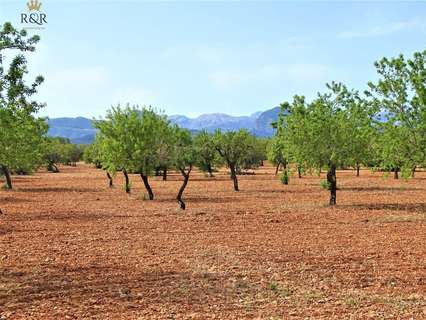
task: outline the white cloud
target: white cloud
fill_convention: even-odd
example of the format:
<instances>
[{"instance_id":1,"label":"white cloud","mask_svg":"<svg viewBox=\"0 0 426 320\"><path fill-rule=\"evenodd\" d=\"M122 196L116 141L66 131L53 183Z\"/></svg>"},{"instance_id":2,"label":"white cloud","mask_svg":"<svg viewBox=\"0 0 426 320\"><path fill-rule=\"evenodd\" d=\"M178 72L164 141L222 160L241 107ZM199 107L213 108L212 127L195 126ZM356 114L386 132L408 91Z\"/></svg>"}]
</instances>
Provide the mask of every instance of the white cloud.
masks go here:
<instances>
[{"instance_id":1,"label":"white cloud","mask_svg":"<svg viewBox=\"0 0 426 320\"><path fill-rule=\"evenodd\" d=\"M398 22L390 23L386 25L374 26L369 29L362 31L348 31L342 32L337 34L337 38L343 39L367 38L384 36L396 33L405 30L413 29L418 28L425 29L426 25L423 21L418 19L402 22Z\"/></svg>"}]
</instances>

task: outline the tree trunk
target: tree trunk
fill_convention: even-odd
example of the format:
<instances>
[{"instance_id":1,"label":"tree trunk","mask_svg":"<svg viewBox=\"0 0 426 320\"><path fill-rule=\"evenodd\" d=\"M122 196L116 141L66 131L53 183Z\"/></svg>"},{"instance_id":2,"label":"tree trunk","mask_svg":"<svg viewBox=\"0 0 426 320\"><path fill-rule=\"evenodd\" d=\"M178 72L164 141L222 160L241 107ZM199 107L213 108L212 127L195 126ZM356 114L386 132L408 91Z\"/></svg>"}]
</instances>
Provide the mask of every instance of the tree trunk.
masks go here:
<instances>
[{"instance_id":1,"label":"tree trunk","mask_svg":"<svg viewBox=\"0 0 426 320\"><path fill-rule=\"evenodd\" d=\"M235 191L239 191L237 176L235 166L236 165L232 164L230 165L229 165L231 172L231 178L233 181L234 189Z\"/></svg>"},{"instance_id":2,"label":"tree trunk","mask_svg":"<svg viewBox=\"0 0 426 320\"><path fill-rule=\"evenodd\" d=\"M260 165L260 166L264 166L264 160L261 160Z\"/></svg>"},{"instance_id":3,"label":"tree trunk","mask_svg":"<svg viewBox=\"0 0 426 320\"><path fill-rule=\"evenodd\" d=\"M336 203L337 184L336 181L336 166L334 163L330 163L329 169L327 173L327 181L329 186L330 192L330 200L329 204L331 205L335 205Z\"/></svg>"},{"instance_id":4,"label":"tree trunk","mask_svg":"<svg viewBox=\"0 0 426 320\"><path fill-rule=\"evenodd\" d=\"M299 165L297 165L298 177L301 178L302 178L301 166Z\"/></svg>"},{"instance_id":5,"label":"tree trunk","mask_svg":"<svg viewBox=\"0 0 426 320\"><path fill-rule=\"evenodd\" d=\"M208 171L209 177L213 177L213 172L211 164L208 164Z\"/></svg>"},{"instance_id":6,"label":"tree trunk","mask_svg":"<svg viewBox=\"0 0 426 320\"><path fill-rule=\"evenodd\" d=\"M6 188L8 189L12 189L13 185L12 187L12 182L9 169L6 166L2 165L1 167L6 180Z\"/></svg>"},{"instance_id":7,"label":"tree trunk","mask_svg":"<svg viewBox=\"0 0 426 320\"><path fill-rule=\"evenodd\" d=\"M278 163L276 167L275 174L276 176L278 174L279 168L281 164L282 163Z\"/></svg>"},{"instance_id":8,"label":"tree trunk","mask_svg":"<svg viewBox=\"0 0 426 320\"><path fill-rule=\"evenodd\" d=\"M411 171L411 177L414 178L415 176L416 166L414 166Z\"/></svg>"},{"instance_id":9,"label":"tree trunk","mask_svg":"<svg viewBox=\"0 0 426 320\"><path fill-rule=\"evenodd\" d=\"M123 169L123 173L125 178L125 189L126 193L130 193L130 189L129 180L128 174L126 170L127 169Z\"/></svg>"},{"instance_id":10,"label":"tree trunk","mask_svg":"<svg viewBox=\"0 0 426 320\"><path fill-rule=\"evenodd\" d=\"M360 166L358 163L356 166L356 176L359 177L360 175Z\"/></svg>"},{"instance_id":11,"label":"tree trunk","mask_svg":"<svg viewBox=\"0 0 426 320\"><path fill-rule=\"evenodd\" d=\"M141 173L140 175L143 181L145 187L148 193L150 201L154 199L154 195L150 185L149 186L148 176Z\"/></svg>"},{"instance_id":12,"label":"tree trunk","mask_svg":"<svg viewBox=\"0 0 426 320\"><path fill-rule=\"evenodd\" d=\"M187 185L192 168L190 168L187 173L185 170L180 170L184 178L183 182L178 192L177 198L176 198L182 210L185 210L186 206L182 198L183 193Z\"/></svg>"},{"instance_id":13,"label":"tree trunk","mask_svg":"<svg viewBox=\"0 0 426 320\"><path fill-rule=\"evenodd\" d=\"M394 171L394 179L398 179L399 177L399 168L395 168Z\"/></svg>"},{"instance_id":14,"label":"tree trunk","mask_svg":"<svg viewBox=\"0 0 426 320\"><path fill-rule=\"evenodd\" d=\"M56 163L50 162L48 165L47 169L49 172L58 173L59 171L58 167L54 164Z\"/></svg>"},{"instance_id":15,"label":"tree trunk","mask_svg":"<svg viewBox=\"0 0 426 320\"><path fill-rule=\"evenodd\" d=\"M107 176L109 180L109 186L110 188L113 187L113 181L112 177L109 172L107 172Z\"/></svg>"},{"instance_id":16,"label":"tree trunk","mask_svg":"<svg viewBox=\"0 0 426 320\"><path fill-rule=\"evenodd\" d=\"M162 180L165 181L167 180L167 167L164 167L163 170Z\"/></svg>"}]
</instances>

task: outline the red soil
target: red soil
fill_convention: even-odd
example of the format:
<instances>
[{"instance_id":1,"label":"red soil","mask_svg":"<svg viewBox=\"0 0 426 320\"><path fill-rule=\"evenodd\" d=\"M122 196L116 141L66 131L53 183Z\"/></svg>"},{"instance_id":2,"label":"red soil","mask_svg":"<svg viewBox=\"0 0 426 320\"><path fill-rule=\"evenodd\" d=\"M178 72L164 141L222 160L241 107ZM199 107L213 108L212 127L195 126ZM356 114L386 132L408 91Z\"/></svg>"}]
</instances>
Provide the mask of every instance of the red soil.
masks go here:
<instances>
[{"instance_id":1,"label":"red soil","mask_svg":"<svg viewBox=\"0 0 426 320\"><path fill-rule=\"evenodd\" d=\"M123 191L121 173L115 179L116 187L109 190L104 172L79 163L78 167L62 167L58 174L41 172L32 176L14 177L15 191L0 191L0 207L4 214L0 216L0 319L294 319L426 319L426 172L418 173L415 179L396 180L363 169L358 179L353 171L338 171L338 206L328 207L328 193L320 187L318 176L292 177L288 186L283 186L274 175L272 167L261 168L253 175L240 176L240 192L232 192L232 183L224 171L210 179L195 171L184 194L187 205L187 211L179 210L175 198L182 177L172 174L167 182L155 177L152 184L157 199L153 201L143 201L141 177L132 174L132 192L129 196Z\"/></svg>"}]
</instances>

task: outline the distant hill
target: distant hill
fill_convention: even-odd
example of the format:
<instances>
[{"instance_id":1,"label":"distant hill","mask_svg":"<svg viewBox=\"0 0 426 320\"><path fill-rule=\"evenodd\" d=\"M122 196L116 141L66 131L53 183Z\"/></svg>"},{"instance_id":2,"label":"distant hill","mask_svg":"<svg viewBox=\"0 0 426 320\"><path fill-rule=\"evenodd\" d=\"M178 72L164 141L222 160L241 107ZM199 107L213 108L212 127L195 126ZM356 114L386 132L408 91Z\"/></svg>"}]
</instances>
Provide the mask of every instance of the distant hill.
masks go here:
<instances>
[{"instance_id":1,"label":"distant hill","mask_svg":"<svg viewBox=\"0 0 426 320\"><path fill-rule=\"evenodd\" d=\"M271 122L276 121L280 110L279 106L274 108L263 112L257 112L249 116L232 116L220 113L204 114L195 118L191 118L181 115L173 115L168 117L171 122L195 132L203 129L213 133L217 128L226 131L245 129L258 136L265 137L273 135L273 130L271 126ZM58 136L70 139L72 143L87 144L93 142L97 130L93 127L92 120L82 117L74 118L56 118L48 119L49 128L48 135L53 136Z\"/></svg>"},{"instance_id":2,"label":"distant hill","mask_svg":"<svg viewBox=\"0 0 426 320\"><path fill-rule=\"evenodd\" d=\"M274 134L274 130L271 125L271 123L277 121L281 108L279 107L275 107L275 108L262 112L256 120L255 127L253 133L258 136L265 137L271 136Z\"/></svg>"},{"instance_id":3,"label":"distant hill","mask_svg":"<svg viewBox=\"0 0 426 320\"><path fill-rule=\"evenodd\" d=\"M203 129L209 132L214 132L217 128L225 131L234 130L245 129L252 130L255 126L257 115L249 116L231 116L226 114L218 113L213 113L211 114L203 114L198 117L194 118L190 118L185 116L179 115L175 115L169 116L170 121L182 127L193 130L199 130Z\"/></svg>"},{"instance_id":4,"label":"distant hill","mask_svg":"<svg viewBox=\"0 0 426 320\"><path fill-rule=\"evenodd\" d=\"M92 120L82 117L75 118L56 118L48 119L47 121L49 125L48 136L58 136L70 139L71 143L84 144L88 144L92 143L96 134L96 130L92 124Z\"/></svg>"}]
</instances>

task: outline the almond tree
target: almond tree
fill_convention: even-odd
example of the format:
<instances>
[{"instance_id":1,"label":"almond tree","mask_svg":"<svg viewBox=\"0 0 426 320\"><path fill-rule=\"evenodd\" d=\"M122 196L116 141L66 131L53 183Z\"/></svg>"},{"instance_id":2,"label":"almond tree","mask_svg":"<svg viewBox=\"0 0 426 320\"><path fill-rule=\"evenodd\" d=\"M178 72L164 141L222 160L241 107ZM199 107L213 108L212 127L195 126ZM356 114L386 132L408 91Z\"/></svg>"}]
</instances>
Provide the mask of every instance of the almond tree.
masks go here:
<instances>
[{"instance_id":1,"label":"almond tree","mask_svg":"<svg viewBox=\"0 0 426 320\"><path fill-rule=\"evenodd\" d=\"M336 167L347 165L353 157L353 154L357 151L352 142L353 137L354 127L351 122L356 115L353 113L359 110L353 106L357 103L356 98L357 92L349 91L343 84L334 82L327 86L330 91L324 94L319 94L317 98L307 105L303 97L296 97L289 108L289 113L285 118L285 124L281 129L291 146L290 149L295 150L306 165L311 168L317 168L323 164L326 164L328 168L327 177L327 185L330 192L330 205L336 205L337 188Z\"/></svg>"},{"instance_id":2,"label":"almond tree","mask_svg":"<svg viewBox=\"0 0 426 320\"><path fill-rule=\"evenodd\" d=\"M25 81L25 76L28 72L27 67L27 63L23 52L31 52L35 50L35 45L39 40L38 36L28 37L26 30L18 31L9 23L5 23L0 30L0 168L6 179L6 188L12 189L11 171L21 170L30 171L40 165L42 156L41 147L43 141L43 137L47 131L47 125L43 119L35 117L35 113L45 105L29 99L37 92L38 87L43 81L43 77L39 76L29 86ZM4 60L6 52L13 52L13 50L21 52L12 59L8 68L4 67L5 62Z\"/></svg>"},{"instance_id":3,"label":"almond tree","mask_svg":"<svg viewBox=\"0 0 426 320\"><path fill-rule=\"evenodd\" d=\"M100 162L102 164L102 168L111 174L113 174L118 171L122 171L125 178L125 189L126 193L130 193L130 180L128 175L128 171L131 166L133 147L131 140L127 136L127 132L130 132L130 116L133 111L128 105L124 110L119 105L116 107L112 107L107 113L105 120L94 120L94 126L99 129L95 140L99 148Z\"/></svg>"},{"instance_id":4,"label":"almond tree","mask_svg":"<svg viewBox=\"0 0 426 320\"><path fill-rule=\"evenodd\" d=\"M381 129L383 133L381 141L382 147L382 167L393 170L397 179L399 170L407 171L412 170L414 175L415 166L426 164L426 49L422 52L415 52L411 59L405 59L402 54L395 58L384 58L374 63L379 77L377 83L369 82L370 91L367 92L381 109L385 122Z\"/></svg>"},{"instance_id":5,"label":"almond tree","mask_svg":"<svg viewBox=\"0 0 426 320\"><path fill-rule=\"evenodd\" d=\"M173 166L181 173L183 177L183 181L176 198L179 204L181 209L185 210L186 206L183 200L182 196L185 189L188 183L190 176L192 170L197 161L197 154L196 149L194 146L190 132L188 130L175 127L174 130L175 142L173 148L172 156L173 162Z\"/></svg>"},{"instance_id":6,"label":"almond tree","mask_svg":"<svg viewBox=\"0 0 426 320\"><path fill-rule=\"evenodd\" d=\"M227 165L230 170L230 175L233 182L234 190L239 191L237 175L237 170L242 164L244 160L247 156L252 145L253 140L251 139L251 135L245 129L241 129L238 131L229 131L224 133L219 130L216 131L213 138L215 148L223 160Z\"/></svg>"},{"instance_id":7,"label":"almond tree","mask_svg":"<svg viewBox=\"0 0 426 320\"><path fill-rule=\"evenodd\" d=\"M151 107L145 107L141 109L127 105L123 110L120 106L110 108L112 109L107 112L106 120L95 121L95 125L99 130L98 135L102 145L101 160L103 167L108 172L115 172L120 169L125 177L125 186L126 192L130 192L130 182L128 173L139 173L146 189L150 200L154 200L154 194L149 182L149 177L153 172L158 162L158 150L163 140L162 135L169 131L166 130L169 124L165 116L157 114Z\"/></svg>"},{"instance_id":8,"label":"almond tree","mask_svg":"<svg viewBox=\"0 0 426 320\"><path fill-rule=\"evenodd\" d=\"M221 164L221 160L219 156L215 147L213 136L204 130L197 134L194 138L194 147L196 151L198 159L198 166L203 172L207 172L210 177L213 177L213 172L216 166L218 166Z\"/></svg>"}]
</instances>

